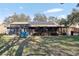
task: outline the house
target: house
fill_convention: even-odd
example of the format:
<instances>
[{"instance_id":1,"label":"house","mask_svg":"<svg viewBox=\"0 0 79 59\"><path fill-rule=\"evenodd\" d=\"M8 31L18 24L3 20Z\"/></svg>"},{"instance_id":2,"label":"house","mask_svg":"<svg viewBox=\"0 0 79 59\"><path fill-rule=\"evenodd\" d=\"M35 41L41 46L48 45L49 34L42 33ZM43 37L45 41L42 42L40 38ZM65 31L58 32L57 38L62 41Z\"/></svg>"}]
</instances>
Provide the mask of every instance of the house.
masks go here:
<instances>
[{"instance_id":1,"label":"house","mask_svg":"<svg viewBox=\"0 0 79 59\"><path fill-rule=\"evenodd\" d=\"M56 35L61 34L62 31L60 30L65 26L58 25L57 23L53 22L14 22L10 24L11 25L6 28L9 30L9 34L18 34L22 31L28 31L30 33L28 34L37 35Z\"/></svg>"},{"instance_id":2,"label":"house","mask_svg":"<svg viewBox=\"0 0 79 59\"><path fill-rule=\"evenodd\" d=\"M79 35L79 24L77 22L76 24L72 24L72 25L68 27L67 31L69 35Z\"/></svg>"},{"instance_id":3,"label":"house","mask_svg":"<svg viewBox=\"0 0 79 59\"><path fill-rule=\"evenodd\" d=\"M67 35L65 34L69 35L73 35L77 33L78 35L79 33L79 25L78 24L72 25L69 27L65 27L64 25L60 25L54 22L14 22L10 24L11 25L7 27L7 28L9 32L9 34L18 34L22 31L29 32L30 35L43 35L41 36L48 35Z\"/></svg>"}]
</instances>

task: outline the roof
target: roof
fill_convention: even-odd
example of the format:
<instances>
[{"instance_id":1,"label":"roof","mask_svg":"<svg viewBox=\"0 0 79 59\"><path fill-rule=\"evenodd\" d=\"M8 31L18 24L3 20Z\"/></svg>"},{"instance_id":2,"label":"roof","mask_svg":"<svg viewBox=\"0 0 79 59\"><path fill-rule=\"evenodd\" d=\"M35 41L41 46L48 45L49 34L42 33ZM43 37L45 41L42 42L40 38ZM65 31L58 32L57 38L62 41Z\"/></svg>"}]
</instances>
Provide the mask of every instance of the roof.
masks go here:
<instances>
[{"instance_id":1,"label":"roof","mask_svg":"<svg viewBox=\"0 0 79 59\"><path fill-rule=\"evenodd\" d=\"M27 22L12 22L14 23L10 23L13 24L30 24Z\"/></svg>"},{"instance_id":2,"label":"roof","mask_svg":"<svg viewBox=\"0 0 79 59\"><path fill-rule=\"evenodd\" d=\"M13 24L11 25L16 24L14 25L19 24L29 24L31 28L32 27L63 27L63 26L58 24L54 22L14 22L10 24Z\"/></svg>"},{"instance_id":3,"label":"roof","mask_svg":"<svg viewBox=\"0 0 79 59\"><path fill-rule=\"evenodd\" d=\"M77 24L73 24L69 27L78 28L79 28L79 24L75 23Z\"/></svg>"},{"instance_id":4,"label":"roof","mask_svg":"<svg viewBox=\"0 0 79 59\"><path fill-rule=\"evenodd\" d=\"M47 24L45 25L59 25L57 23L53 22L30 22L30 24L35 25L43 24L43 25Z\"/></svg>"},{"instance_id":5,"label":"roof","mask_svg":"<svg viewBox=\"0 0 79 59\"><path fill-rule=\"evenodd\" d=\"M31 25L31 27L62 27L64 26L58 25Z\"/></svg>"},{"instance_id":6,"label":"roof","mask_svg":"<svg viewBox=\"0 0 79 59\"><path fill-rule=\"evenodd\" d=\"M56 27L61 25L56 24L58 23L52 22L30 22L30 26L33 27Z\"/></svg>"}]
</instances>

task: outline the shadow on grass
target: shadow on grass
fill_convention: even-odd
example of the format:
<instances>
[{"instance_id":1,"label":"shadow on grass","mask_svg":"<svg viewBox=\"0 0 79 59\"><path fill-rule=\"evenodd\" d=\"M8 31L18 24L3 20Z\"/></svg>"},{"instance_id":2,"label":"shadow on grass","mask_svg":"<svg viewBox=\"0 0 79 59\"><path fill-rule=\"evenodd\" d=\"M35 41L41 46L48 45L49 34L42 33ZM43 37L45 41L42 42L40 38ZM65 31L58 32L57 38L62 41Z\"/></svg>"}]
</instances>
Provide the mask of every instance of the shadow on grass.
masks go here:
<instances>
[{"instance_id":1,"label":"shadow on grass","mask_svg":"<svg viewBox=\"0 0 79 59\"><path fill-rule=\"evenodd\" d=\"M17 43L19 39L14 38L13 40L12 40L0 47L0 55L1 55L8 50L15 45L16 41Z\"/></svg>"},{"instance_id":2,"label":"shadow on grass","mask_svg":"<svg viewBox=\"0 0 79 59\"><path fill-rule=\"evenodd\" d=\"M23 40L21 44L20 44L18 49L17 50L15 54L15 56L22 56L23 50L25 45L27 45L27 44L26 40Z\"/></svg>"}]
</instances>

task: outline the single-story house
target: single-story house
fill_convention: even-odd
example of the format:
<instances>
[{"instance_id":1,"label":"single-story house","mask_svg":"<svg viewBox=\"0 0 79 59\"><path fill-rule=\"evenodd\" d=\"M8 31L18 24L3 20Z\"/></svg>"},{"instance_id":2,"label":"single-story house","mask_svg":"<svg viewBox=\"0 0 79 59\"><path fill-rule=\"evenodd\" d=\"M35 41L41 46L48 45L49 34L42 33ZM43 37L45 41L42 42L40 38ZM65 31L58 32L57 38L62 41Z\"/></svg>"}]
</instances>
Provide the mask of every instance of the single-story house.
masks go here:
<instances>
[{"instance_id":1,"label":"single-story house","mask_svg":"<svg viewBox=\"0 0 79 59\"><path fill-rule=\"evenodd\" d=\"M74 25L73 27L73 25L69 27L65 27L64 25L60 25L54 22L14 22L10 24L11 25L7 27L8 33L11 34L18 34L22 31L27 31L30 33L28 34L37 35L67 35L65 34L69 35L73 35L73 33L77 33L75 32L79 33L79 30L78 25Z\"/></svg>"},{"instance_id":2,"label":"single-story house","mask_svg":"<svg viewBox=\"0 0 79 59\"><path fill-rule=\"evenodd\" d=\"M62 31L61 30L63 26L57 24L52 22L14 22L10 24L11 25L6 28L9 30L9 34L17 34L22 31L28 31L30 33L28 34L39 35L54 35L61 34Z\"/></svg>"}]
</instances>

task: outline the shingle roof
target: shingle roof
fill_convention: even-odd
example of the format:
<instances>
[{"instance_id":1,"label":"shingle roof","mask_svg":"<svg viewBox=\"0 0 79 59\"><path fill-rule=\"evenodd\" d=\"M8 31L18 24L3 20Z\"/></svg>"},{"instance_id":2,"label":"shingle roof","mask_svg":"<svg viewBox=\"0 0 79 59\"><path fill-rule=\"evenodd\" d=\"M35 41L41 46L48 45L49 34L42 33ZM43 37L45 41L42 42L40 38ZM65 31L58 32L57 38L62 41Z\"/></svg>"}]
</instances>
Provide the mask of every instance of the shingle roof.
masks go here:
<instances>
[{"instance_id":1,"label":"shingle roof","mask_svg":"<svg viewBox=\"0 0 79 59\"><path fill-rule=\"evenodd\" d=\"M43 25L59 25L54 22L30 22L30 24L34 25L38 25L42 24Z\"/></svg>"},{"instance_id":2,"label":"shingle roof","mask_svg":"<svg viewBox=\"0 0 79 59\"><path fill-rule=\"evenodd\" d=\"M51 26L49 27L56 26L54 27L59 26L57 23L53 22L30 22L30 26L33 27L47 27Z\"/></svg>"},{"instance_id":3,"label":"shingle roof","mask_svg":"<svg viewBox=\"0 0 79 59\"><path fill-rule=\"evenodd\" d=\"M79 24L75 23L77 24L73 24L69 27L79 28Z\"/></svg>"},{"instance_id":4,"label":"shingle roof","mask_svg":"<svg viewBox=\"0 0 79 59\"><path fill-rule=\"evenodd\" d=\"M28 24L32 27L54 27L61 26L54 22L14 22L10 24L17 24L15 25L20 24Z\"/></svg>"}]
</instances>

